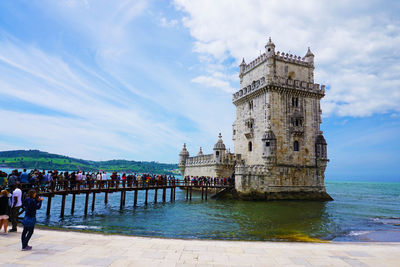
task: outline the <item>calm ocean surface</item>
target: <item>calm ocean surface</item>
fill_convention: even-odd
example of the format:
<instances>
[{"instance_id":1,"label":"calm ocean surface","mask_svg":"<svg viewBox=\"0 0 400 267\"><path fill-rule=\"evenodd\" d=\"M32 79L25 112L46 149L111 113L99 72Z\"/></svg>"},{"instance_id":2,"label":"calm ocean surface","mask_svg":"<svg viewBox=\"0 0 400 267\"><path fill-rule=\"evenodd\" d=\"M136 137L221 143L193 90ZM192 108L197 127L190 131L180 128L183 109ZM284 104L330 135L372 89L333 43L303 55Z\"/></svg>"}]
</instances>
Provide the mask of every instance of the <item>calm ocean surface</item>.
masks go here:
<instances>
[{"instance_id":1,"label":"calm ocean surface","mask_svg":"<svg viewBox=\"0 0 400 267\"><path fill-rule=\"evenodd\" d=\"M138 199L138 206L133 209L133 192L127 192L125 209L119 210L120 198L120 193L109 194L109 203L104 205L104 194L96 194L96 201L94 213L89 210L88 216L84 217L84 207L85 195L77 195L74 216L70 216L71 196L67 196L65 215L64 219L60 219L61 196L53 197L50 217L45 216L47 201L46 197L43 203L42 209L38 211L37 218L38 224L76 229L85 229L108 233L119 233L131 235L177 238L250 240L263 240L302 241L312 238L339 241L400 241L400 183L340 182L326 182L327 191L335 200L330 202L287 201L257 202L250 202L231 200L201 200L201 194L194 192L191 202L185 199L185 192L177 189L175 203L151 203L154 198L153 191L149 190L149 204L144 206L144 192L139 192ZM167 190L167 200L169 200L169 190Z\"/></svg>"}]
</instances>

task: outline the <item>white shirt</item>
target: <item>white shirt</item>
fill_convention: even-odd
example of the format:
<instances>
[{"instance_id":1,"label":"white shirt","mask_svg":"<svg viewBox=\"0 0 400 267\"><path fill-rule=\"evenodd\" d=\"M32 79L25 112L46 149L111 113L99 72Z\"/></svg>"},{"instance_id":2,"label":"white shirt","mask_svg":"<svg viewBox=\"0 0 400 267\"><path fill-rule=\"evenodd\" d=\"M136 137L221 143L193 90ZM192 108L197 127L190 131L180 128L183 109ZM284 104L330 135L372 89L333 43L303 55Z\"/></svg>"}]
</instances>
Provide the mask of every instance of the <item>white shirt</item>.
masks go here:
<instances>
[{"instance_id":1,"label":"white shirt","mask_svg":"<svg viewBox=\"0 0 400 267\"><path fill-rule=\"evenodd\" d=\"M82 175L83 174L79 173L77 175L77 180L82 180Z\"/></svg>"},{"instance_id":2,"label":"white shirt","mask_svg":"<svg viewBox=\"0 0 400 267\"><path fill-rule=\"evenodd\" d=\"M12 196L11 205L13 208L14 204L14 198L17 197L17 202L15 206L15 207L19 207L22 206L22 191L18 188L16 188L13 192Z\"/></svg>"},{"instance_id":3,"label":"white shirt","mask_svg":"<svg viewBox=\"0 0 400 267\"><path fill-rule=\"evenodd\" d=\"M107 180L107 176L106 173L103 173L102 176L102 180Z\"/></svg>"},{"instance_id":4,"label":"white shirt","mask_svg":"<svg viewBox=\"0 0 400 267\"><path fill-rule=\"evenodd\" d=\"M102 179L102 175L101 174L97 174L97 180L101 180Z\"/></svg>"}]
</instances>

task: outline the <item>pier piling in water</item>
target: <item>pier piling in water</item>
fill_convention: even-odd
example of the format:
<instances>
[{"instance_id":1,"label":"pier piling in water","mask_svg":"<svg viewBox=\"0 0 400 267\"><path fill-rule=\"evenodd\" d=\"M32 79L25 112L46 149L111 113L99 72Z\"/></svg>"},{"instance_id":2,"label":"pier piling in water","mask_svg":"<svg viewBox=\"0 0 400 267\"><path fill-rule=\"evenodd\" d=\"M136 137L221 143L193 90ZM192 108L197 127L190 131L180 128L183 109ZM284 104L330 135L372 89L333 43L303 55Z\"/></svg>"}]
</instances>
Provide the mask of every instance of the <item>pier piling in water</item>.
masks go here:
<instances>
[{"instance_id":1,"label":"pier piling in water","mask_svg":"<svg viewBox=\"0 0 400 267\"><path fill-rule=\"evenodd\" d=\"M97 193L93 192L92 201L92 206L91 210L94 211L95 205L95 194Z\"/></svg>"},{"instance_id":2,"label":"pier piling in water","mask_svg":"<svg viewBox=\"0 0 400 267\"><path fill-rule=\"evenodd\" d=\"M137 204L137 201L138 191L137 188L134 192L134 205L136 208Z\"/></svg>"},{"instance_id":3,"label":"pier piling in water","mask_svg":"<svg viewBox=\"0 0 400 267\"><path fill-rule=\"evenodd\" d=\"M166 202L166 187L164 187L163 190L162 201L165 202Z\"/></svg>"},{"instance_id":4,"label":"pier piling in water","mask_svg":"<svg viewBox=\"0 0 400 267\"><path fill-rule=\"evenodd\" d=\"M71 210L71 215L75 214L74 213L75 203L76 194L72 194Z\"/></svg>"},{"instance_id":5,"label":"pier piling in water","mask_svg":"<svg viewBox=\"0 0 400 267\"><path fill-rule=\"evenodd\" d=\"M66 198L66 194L63 194L62 197L62 203L60 217L64 218L62 217L64 217L65 203Z\"/></svg>"},{"instance_id":6,"label":"pier piling in water","mask_svg":"<svg viewBox=\"0 0 400 267\"><path fill-rule=\"evenodd\" d=\"M49 216L50 215L51 203L52 197L50 196L48 197L47 206L46 215Z\"/></svg>"},{"instance_id":7,"label":"pier piling in water","mask_svg":"<svg viewBox=\"0 0 400 267\"><path fill-rule=\"evenodd\" d=\"M84 213L86 216L88 212L88 208L89 196L89 192L86 193L85 204L85 208Z\"/></svg>"}]
</instances>

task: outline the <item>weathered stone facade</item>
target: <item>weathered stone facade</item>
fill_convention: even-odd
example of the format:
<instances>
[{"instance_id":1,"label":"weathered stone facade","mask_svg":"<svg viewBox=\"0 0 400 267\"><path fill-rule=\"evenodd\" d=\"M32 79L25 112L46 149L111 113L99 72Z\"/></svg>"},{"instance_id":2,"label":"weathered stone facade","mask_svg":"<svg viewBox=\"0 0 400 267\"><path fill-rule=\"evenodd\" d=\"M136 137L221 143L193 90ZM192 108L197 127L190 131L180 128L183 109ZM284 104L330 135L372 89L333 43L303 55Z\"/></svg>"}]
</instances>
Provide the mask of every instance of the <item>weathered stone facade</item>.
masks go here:
<instances>
[{"instance_id":1,"label":"weathered stone facade","mask_svg":"<svg viewBox=\"0 0 400 267\"><path fill-rule=\"evenodd\" d=\"M236 119L233 124L234 154L230 155L229 163L224 167L229 168L233 166L234 170L236 190L240 198L261 199L331 199L325 190L324 181L324 174L327 163L327 145L320 129L321 117L320 99L325 95L325 85L314 84L314 56L309 49L303 58L285 53L275 52L275 44L270 39L265 47L265 53L248 64L244 60L240 66L240 90L233 95L233 103L236 107ZM180 165L183 175L200 175L200 173L208 173L204 176L222 176L213 169L215 165L207 165L212 169L204 170L199 165L195 169L192 163L195 159L187 157L186 161L181 157Z\"/></svg>"},{"instance_id":2,"label":"weathered stone facade","mask_svg":"<svg viewBox=\"0 0 400 267\"><path fill-rule=\"evenodd\" d=\"M181 171L182 176L215 177L232 177L233 175L235 164L235 158L234 153L226 152L226 148L222 140L221 133L218 140L213 149L214 153L210 154L204 155L201 148L197 156L190 157L189 153L186 148L186 144L185 143L180 155L180 160L178 165Z\"/></svg>"}]
</instances>

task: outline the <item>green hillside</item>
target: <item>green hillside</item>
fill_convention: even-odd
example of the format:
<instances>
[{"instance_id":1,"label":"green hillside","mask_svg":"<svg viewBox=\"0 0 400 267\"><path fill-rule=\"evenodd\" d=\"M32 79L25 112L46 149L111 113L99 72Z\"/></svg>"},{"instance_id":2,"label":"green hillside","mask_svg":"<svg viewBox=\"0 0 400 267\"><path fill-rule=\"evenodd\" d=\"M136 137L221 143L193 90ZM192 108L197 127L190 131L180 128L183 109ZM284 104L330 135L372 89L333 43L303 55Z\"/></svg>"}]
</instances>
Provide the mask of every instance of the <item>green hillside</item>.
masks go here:
<instances>
[{"instance_id":1,"label":"green hillside","mask_svg":"<svg viewBox=\"0 0 400 267\"><path fill-rule=\"evenodd\" d=\"M177 164L167 164L155 162L130 161L126 160L93 161L78 159L70 157L44 152L37 150L16 150L12 151L4 151L0 152L0 167L14 168L23 169L21 168L34 169L56 170L71 171L81 170L92 171L104 170L108 172L114 171L123 172L129 172L167 174L177 173Z\"/></svg>"}]
</instances>

